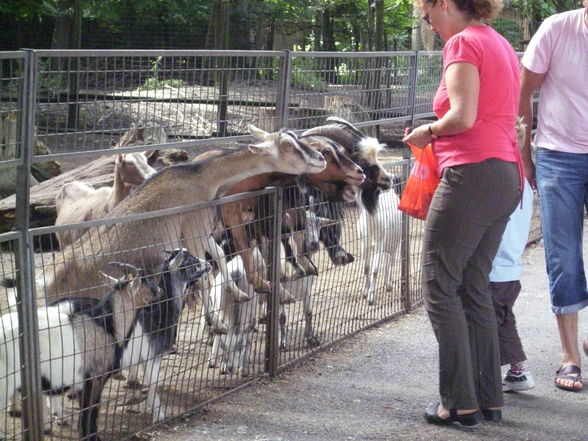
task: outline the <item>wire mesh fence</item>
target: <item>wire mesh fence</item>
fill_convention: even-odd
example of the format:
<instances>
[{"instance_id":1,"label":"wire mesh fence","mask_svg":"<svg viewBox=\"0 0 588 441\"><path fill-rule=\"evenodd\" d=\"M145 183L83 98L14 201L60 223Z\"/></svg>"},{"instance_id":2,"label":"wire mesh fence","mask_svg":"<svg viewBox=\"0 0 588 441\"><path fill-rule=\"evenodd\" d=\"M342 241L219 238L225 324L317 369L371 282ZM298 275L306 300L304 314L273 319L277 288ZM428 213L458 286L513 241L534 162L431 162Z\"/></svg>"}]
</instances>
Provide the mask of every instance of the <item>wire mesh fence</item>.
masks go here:
<instances>
[{"instance_id":1,"label":"wire mesh fence","mask_svg":"<svg viewBox=\"0 0 588 441\"><path fill-rule=\"evenodd\" d=\"M284 126L299 132L325 123L325 116L340 116L366 132L373 128L392 145L400 144L403 128L432 116L431 102L441 70L440 53L329 54L325 53L206 51L26 51L0 54L1 152L11 152L0 161L0 170L13 172L7 197L0 202L0 221L2 234L4 294L0 304L5 336L0 348L11 367L0 372L0 426L7 440L127 439L164 420L182 415L262 375L272 376L290 364L360 330L410 310L420 302L420 257L423 223L399 214L395 207L412 163L393 149L380 155L391 190L380 193L365 185L348 194L354 169L341 166L343 152L310 140L300 142L294 132L276 131ZM318 152L325 156L317 184L269 172L301 173L300 157L309 168ZM189 152L181 160L207 160L169 167L154 158L178 149ZM58 164L65 172L48 180L46 167L36 183L36 171L46 164ZM268 147L279 160L269 163L258 155ZM247 182L250 170L265 174Z\"/></svg>"}]
</instances>

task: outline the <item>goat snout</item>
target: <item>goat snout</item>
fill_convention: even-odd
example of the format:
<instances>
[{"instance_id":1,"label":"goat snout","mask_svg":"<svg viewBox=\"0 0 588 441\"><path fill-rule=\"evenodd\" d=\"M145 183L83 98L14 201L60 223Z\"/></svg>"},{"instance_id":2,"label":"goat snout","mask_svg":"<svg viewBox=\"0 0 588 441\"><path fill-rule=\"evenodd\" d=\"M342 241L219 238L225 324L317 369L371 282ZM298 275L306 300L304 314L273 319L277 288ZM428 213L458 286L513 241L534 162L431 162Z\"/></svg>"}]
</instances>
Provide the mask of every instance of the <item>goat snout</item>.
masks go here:
<instances>
[{"instance_id":1,"label":"goat snout","mask_svg":"<svg viewBox=\"0 0 588 441\"><path fill-rule=\"evenodd\" d=\"M387 173L384 173L379 175L377 180L376 181L377 185L381 188L385 190L391 189L392 185L392 180L391 176Z\"/></svg>"},{"instance_id":2,"label":"goat snout","mask_svg":"<svg viewBox=\"0 0 588 441\"><path fill-rule=\"evenodd\" d=\"M362 169L358 166L356 166L349 170L347 174L346 182L347 184L359 186L363 183L366 177Z\"/></svg>"},{"instance_id":3,"label":"goat snout","mask_svg":"<svg viewBox=\"0 0 588 441\"><path fill-rule=\"evenodd\" d=\"M313 241L308 244L309 253L310 252L315 252L319 250L319 242L317 241Z\"/></svg>"}]
</instances>

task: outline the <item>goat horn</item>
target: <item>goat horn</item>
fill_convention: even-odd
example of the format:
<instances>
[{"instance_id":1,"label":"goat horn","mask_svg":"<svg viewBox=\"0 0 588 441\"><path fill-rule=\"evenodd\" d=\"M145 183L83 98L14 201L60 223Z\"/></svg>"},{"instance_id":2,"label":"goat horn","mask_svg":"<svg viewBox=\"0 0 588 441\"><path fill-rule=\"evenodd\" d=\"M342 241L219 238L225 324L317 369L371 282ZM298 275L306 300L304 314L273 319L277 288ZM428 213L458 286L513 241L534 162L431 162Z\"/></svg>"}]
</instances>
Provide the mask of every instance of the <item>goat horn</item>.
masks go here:
<instances>
[{"instance_id":1,"label":"goat horn","mask_svg":"<svg viewBox=\"0 0 588 441\"><path fill-rule=\"evenodd\" d=\"M326 119L327 122L332 122L343 126L355 134L360 138L362 138L366 136L349 122L346 120L342 118L334 116L331 116Z\"/></svg>"},{"instance_id":2,"label":"goat horn","mask_svg":"<svg viewBox=\"0 0 588 441\"><path fill-rule=\"evenodd\" d=\"M109 262L109 265L115 266L117 268L134 276L141 276L143 272L141 270L130 264L123 263L119 262Z\"/></svg>"},{"instance_id":3,"label":"goat horn","mask_svg":"<svg viewBox=\"0 0 588 441\"><path fill-rule=\"evenodd\" d=\"M352 148L361 138L340 126L332 124L329 125L321 126L306 130L300 137L317 136L322 136L330 139L342 145L347 150Z\"/></svg>"}]
</instances>

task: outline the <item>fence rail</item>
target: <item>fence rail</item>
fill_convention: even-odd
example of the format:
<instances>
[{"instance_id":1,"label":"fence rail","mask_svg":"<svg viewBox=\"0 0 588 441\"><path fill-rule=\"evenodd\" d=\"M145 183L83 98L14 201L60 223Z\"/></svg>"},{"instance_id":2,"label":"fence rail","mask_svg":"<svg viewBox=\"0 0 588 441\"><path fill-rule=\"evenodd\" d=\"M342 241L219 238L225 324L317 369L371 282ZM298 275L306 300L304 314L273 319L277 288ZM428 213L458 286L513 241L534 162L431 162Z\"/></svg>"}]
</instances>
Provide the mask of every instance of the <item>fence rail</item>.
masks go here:
<instances>
[{"instance_id":1,"label":"fence rail","mask_svg":"<svg viewBox=\"0 0 588 441\"><path fill-rule=\"evenodd\" d=\"M395 213L395 197L408 175L411 164L407 152L392 148L382 156L387 171L395 177L395 188L381 196L386 228L377 233L388 240L387 253L374 252L367 214L355 204L304 197L294 209L291 205L300 186L277 186L258 191L177 206L168 200L140 211L114 209L110 218L55 225L57 188L51 186L45 166L60 161L64 170L89 168L114 155L154 150L170 152L181 148L191 158L202 152L250 141L249 123L270 133L285 126L297 132L323 124L330 114L344 118L393 147L400 147L404 128L433 117L432 100L441 72L440 52L329 53L154 50L123 51L25 50L0 53L0 194L2 277L9 282L0 301L5 340L0 343L0 362L8 360L0 375L0 427L6 440L80 440L79 425L91 421L92 412L98 412L97 430L103 440L127 439L161 421L182 415L262 375L274 376L285 367L337 341L411 309L420 303L420 254L423 223ZM225 232L219 227L221 213L237 205L250 208L252 214ZM244 275L242 258L248 253L270 290L253 290ZM311 260L286 258L282 250L286 244L296 253L307 247L314 232L323 244ZM115 261L136 266L149 273L147 288L135 289L141 282L108 264ZM91 381L103 388L99 405L79 398L89 395L77 392ZM210 243L212 231L222 251L192 253L190 264L177 260L178 250L217 250ZM236 253L233 235L240 230L250 239L249 248ZM380 270L372 284L364 269L369 262ZM205 257L222 271L215 278L206 271ZM64 236L82 231L84 235L66 245ZM189 235L183 234L187 224L199 226ZM124 282L98 277L101 271ZM72 374L83 367L88 372L80 378ZM240 290L251 299L236 302ZM293 294L297 301L285 303L286 293ZM130 309L124 300L128 294L135 304ZM23 413L8 412L10 402ZM303 228L292 227L302 217ZM182 285L175 291L165 283ZM21 384L20 395L11 393Z\"/></svg>"}]
</instances>

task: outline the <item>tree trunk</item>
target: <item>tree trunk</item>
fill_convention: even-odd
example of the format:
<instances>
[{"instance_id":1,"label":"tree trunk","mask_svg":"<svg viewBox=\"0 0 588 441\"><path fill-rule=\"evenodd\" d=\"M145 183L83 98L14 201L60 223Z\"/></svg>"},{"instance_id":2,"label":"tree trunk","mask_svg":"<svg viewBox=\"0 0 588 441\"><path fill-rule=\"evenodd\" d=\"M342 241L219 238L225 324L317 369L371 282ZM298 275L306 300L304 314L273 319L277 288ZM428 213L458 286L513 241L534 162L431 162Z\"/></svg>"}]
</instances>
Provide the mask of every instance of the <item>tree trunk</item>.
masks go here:
<instances>
[{"instance_id":1,"label":"tree trunk","mask_svg":"<svg viewBox=\"0 0 588 441\"><path fill-rule=\"evenodd\" d=\"M385 48L385 42L384 19L384 15L385 11L384 6L384 0L374 0L375 6L374 10L375 18L375 51L383 51Z\"/></svg>"},{"instance_id":2,"label":"tree trunk","mask_svg":"<svg viewBox=\"0 0 588 441\"><path fill-rule=\"evenodd\" d=\"M322 37L321 39L322 31L322 16L320 12L317 12L314 17L314 25L312 30L313 36L313 51L321 51Z\"/></svg>"},{"instance_id":3,"label":"tree trunk","mask_svg":"<svg viewBox=\"0 0 588 441\"><path fill-rule=\"evenodd\" d=\"M333 24L330 12L327 8L323 13L323 18L322 22L323 24L322 28L324 49L326 51L336 51L336 48Z\"/></svg>"},{"instance_id":4,"label":"tree trunk","mask_svg":"<svg viewBox=\"0 0 588 441\"><path fill-rule=\"evenodd\" d=\"M81 181L96 188L113 185L113 173L116 154L102 157L83 165L31 187L30 192L31 218L30 228L53 225L56 219L55 198L64 184L75 181ZM0 201L0 232L10 231L14 225L15 206L16 202L14 194ZM150 142L159 143L157 138L150 139L146 130L142 129L131 129L123 135L119 141L113 148L150 143ZM150 156L150 164L157 159L158 154Z\"/></svg>"}]
</instances>

